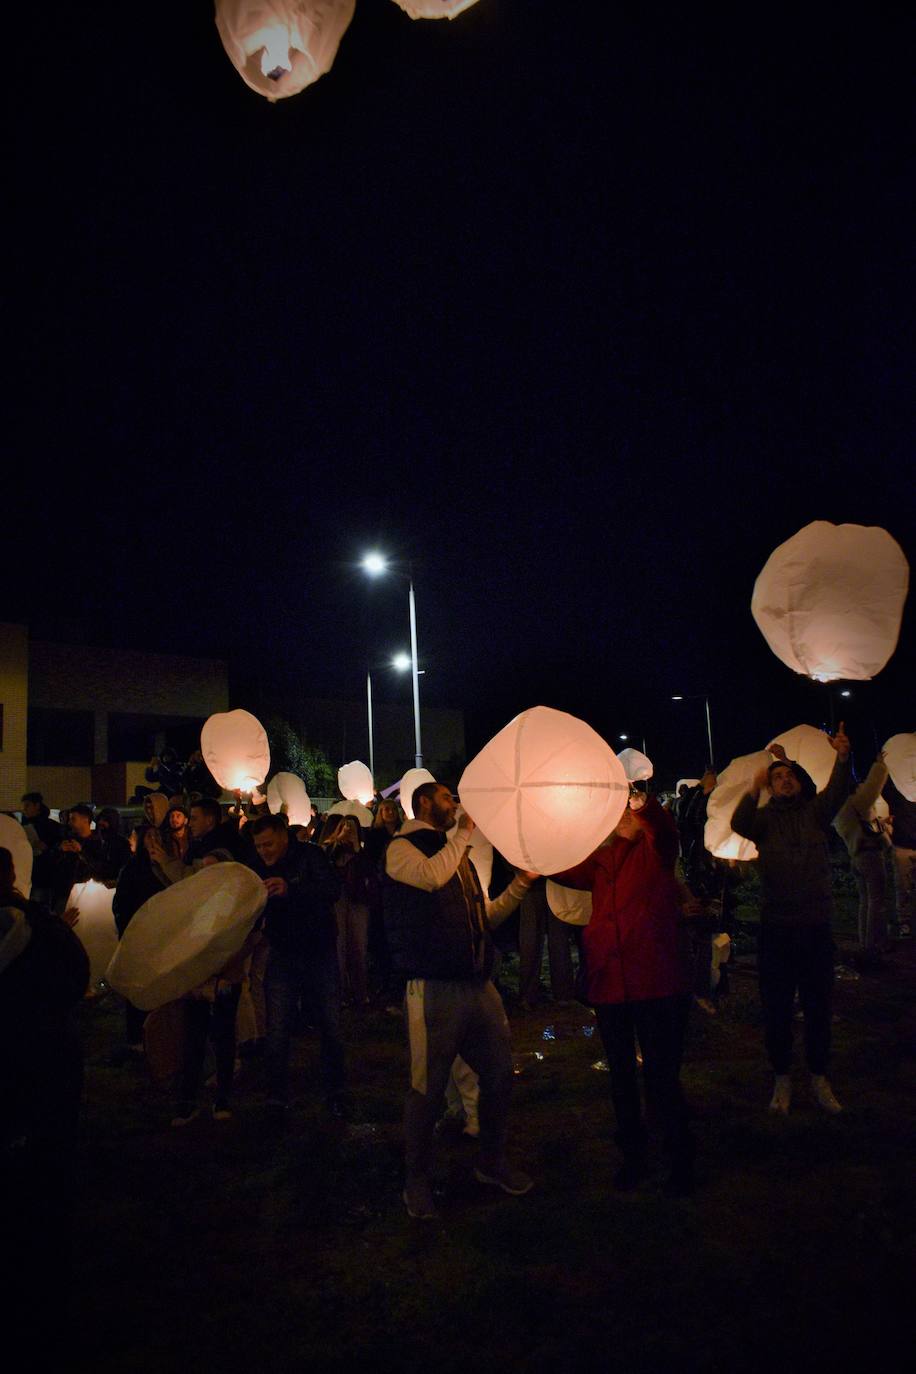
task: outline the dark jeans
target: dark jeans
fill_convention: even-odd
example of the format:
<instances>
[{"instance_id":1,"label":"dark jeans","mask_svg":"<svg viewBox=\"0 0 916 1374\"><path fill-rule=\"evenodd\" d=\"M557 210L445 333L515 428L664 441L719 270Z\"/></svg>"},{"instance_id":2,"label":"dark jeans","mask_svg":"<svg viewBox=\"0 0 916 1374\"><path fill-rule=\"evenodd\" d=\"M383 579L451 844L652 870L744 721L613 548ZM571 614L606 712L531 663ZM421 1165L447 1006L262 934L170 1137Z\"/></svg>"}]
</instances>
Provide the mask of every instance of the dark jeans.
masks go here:
<instances>
[{"instance_id":1,"label":"dark jeans","mask_svg":"<svg viewBox=\"0 0 916 1374\"><path fill-rule=\"evenodd\" d=\"M216 1060L217 1076L216 1097L220 1100L227 1100L230 1096L233 1082L236 1048L236 1016L242 984L233 984L226 993L218 993L214 1001L189 998L184 1003L184 1023L185 1035L179 1097L182 1102L192 1103L197 1100L208 1038L212 1036Z\"/></svg>"},{"instance_id":2,"label":"dark jeans","mask_svg":"<svg viewBox=\"0 0 916 1374\"><path fill-rule=\"evenodd\" d=\"M265 978L265 995L267 1026L267 1050L268 1094L271 1099L285 1102L288 1097L288 1077L290 1038L300 997L306 1006L310 1019L320 1032L320 1058L323 1087L326 1097L332 1098L346 1088L346 1077L344 1051L340 1031L340 980L336 946L330 942L326 948L313 951L306 955L271 948Z\"/></svg>"},{"instance_id":3,"label":"dark jeans","mask_svg":"<svg viewBox=\"0 0 916 1374\"><path fill-rule=\"evenodd\" d=\"M540 881L533 885L522 899L519 920L519 952L520 956L519 997L524 1002L534 1002L537 997L545 937L547 941L552 996L558 1001L571 1001L575 995L575 980L571 949L571 927L559 920L550 910L546 896L546 882Z\"/></svg>"},{"instance_id":4,"label":"dark jeans","mask_svg":"<svg viewBox=\"0 0 916 1374\"><path fill-rule=\"evenodd\" d=\"M639 1087L636 1037L642 1054L648 1111L661 1127L664 1145L675 1169L692 1166L694 1148L688 1126L688 1115L679 1080L686 1022L684 997L672 997L594 1006L609 1068L611 1093L617 1121L616 1140L626 1158L639 1161L646 1153L647 1133L642 1116Z\"/></svg>"},{"instance_id":5,"label":"dark jeans","mask_svg":"<svg viewBox=\"0 0 916 1374\"><path fill-rule=\"evenodd\" d=\"M804 1016L804 1034L807 1065L812 1074L826 1073L830 1049L832 998L834 978L834 944L829 925L793 926L766 923L761 926L758 944L758 963L759 985L764 1020L766 1049L775 1074L788 1074L792 1059L794 997L797 988Z\"/></svg>"}]
</instances>

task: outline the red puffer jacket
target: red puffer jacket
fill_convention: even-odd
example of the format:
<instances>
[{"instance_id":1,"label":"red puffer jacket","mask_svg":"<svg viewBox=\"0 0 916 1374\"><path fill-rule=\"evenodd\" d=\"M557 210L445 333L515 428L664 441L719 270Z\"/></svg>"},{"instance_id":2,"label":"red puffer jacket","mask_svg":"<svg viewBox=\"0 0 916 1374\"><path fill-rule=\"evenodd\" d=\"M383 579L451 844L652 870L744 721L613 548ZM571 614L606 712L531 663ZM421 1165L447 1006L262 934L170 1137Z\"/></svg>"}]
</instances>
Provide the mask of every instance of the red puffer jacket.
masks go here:
<instances>
[{"instance_id":1,"label":"red puffer jacket","mask_svg":"<svg viewBox=\"0 0 916 1374\"><path fill-rule=\"evenodd\" d=\"M659 998L688 992L690 985L681 915L681 896L674 872L678 844L677 829L672 818L653 797L639 814L644 828L632 842L617 836L574 868L553 876L558 883L592 892L593 914L583 933L586 964L586 989L589 1001L597 1005Z\"/></svg>"}]
</instances>

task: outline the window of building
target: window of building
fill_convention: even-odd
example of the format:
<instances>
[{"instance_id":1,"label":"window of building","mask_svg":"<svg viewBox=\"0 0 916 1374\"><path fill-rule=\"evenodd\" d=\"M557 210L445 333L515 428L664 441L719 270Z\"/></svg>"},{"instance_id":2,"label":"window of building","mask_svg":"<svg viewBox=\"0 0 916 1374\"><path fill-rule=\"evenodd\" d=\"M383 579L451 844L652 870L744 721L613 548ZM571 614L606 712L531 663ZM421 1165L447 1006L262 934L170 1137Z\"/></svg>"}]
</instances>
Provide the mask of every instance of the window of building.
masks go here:
<instances>
[{"instance_id":1,"label":"window of building","mask_svg":"<svg viewBox=\"0 0 916 1374\"><path fill-rule=\"evenodd\" d=\"M27 755L29 764L37 766L85 766L94 763L94 712L46 708L31 708L28 713L27 736Z\"/></svg>"}]
</instances>

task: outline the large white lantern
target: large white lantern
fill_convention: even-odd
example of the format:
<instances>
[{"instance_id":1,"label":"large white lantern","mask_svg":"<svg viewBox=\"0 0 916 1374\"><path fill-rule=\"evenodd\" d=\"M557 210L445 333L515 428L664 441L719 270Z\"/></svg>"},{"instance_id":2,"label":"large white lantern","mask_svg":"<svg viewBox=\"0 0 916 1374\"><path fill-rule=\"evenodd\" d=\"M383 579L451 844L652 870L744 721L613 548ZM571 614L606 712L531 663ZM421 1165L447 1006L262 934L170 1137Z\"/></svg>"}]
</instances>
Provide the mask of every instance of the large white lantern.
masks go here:
<instances>
[{"instance_id":1,"label":"large white lantern","mask_svg":"<svg viewBox=\"0 0 916 1374\"><path fill-rule=\"evenodd\" d=\"M477 2L477 0L395 0L396 4L410 17L414 19L431 19L444 18L453 19Z\"/></svg>"},{"instance_id":2,"label":"large white lantern","mask_svg":"<svg viewBox=\"0 0 916 1374\"><path fill-rule=\"evenodd\" d=\"M329 808L328 815L341 815L354 816L362 829L370 828L373 822L373 813L360 802L353 800L344 800L333 805Z\"/></svg>"},{"instance_id":3,"label":"large white lantern","mask_svg":"<svg viewBox=\"0 0 916 1374\"><path fill-rule=\"evenodd\" d=\"M582 927L588 925L592 914L592 897L589 891L574 889L559 884L548 878L546 885L546 899L551 912L559 919L567 924Z\"/></svg>"},{"instance_id":4,"label":"large white lantern","mask_svg":"<svg viewBox=\"0 0 916 1374\"><path fill-rule=\"evenodd\" d=\"M114 890L95 880L91 879L85 882L74 884L68 897L67 906L78 908L79 915L74 931L83 945L90 962L90 981L93 986L99 985L118 946L118 934L112 909Z\"/></svg>"},{"instance_id":5,"label":"large white lantern","mask_svg":"<svg viewBox=\"0 0 916 1374\"><path fill-rule=\"evenodd\" d=\"M910 574L905 556L893 537L882 528L814 521L777 548L770 556L755 583L751 605L755 621L777 658L795 671L822 682L872 679L885 665L896 647Z\"/></svg>"},{"instance_id":6,"label":"large white lantern","mask_svg":"<svg viewBox=\"0 0 916 1374\"><path fill-rule=\"evenodd\" d=\"M811 777L817 791L821 791L827 784L837 759L837 755L824 731L809 725L803 724L783 732L775 737L775 742L781 744L785 750L788 760L798 763Z\"/></svg>"},{"instance_id":7,"label":"large white lantern","mask_svg":"<svg viewBox=\"0 0 916 1374\"><path fill-rule=\"evenodd\" d=\"M626 806L630 788L622 765L607 743L585 722L553 708L539 706L524 711L499 732L469 764L458 785L463 805L509 862L525 870L549 873L567 868L587 857L616 826Z\"/></svg>"},{"instance_id":8,"label":"large white lantern","mask_svg":"<svg viewBox=\"0 0 916 1374\"><path fill-rule=\"evenodd\" d=\"M492 878L494 855L493 845L476 825L471 834L467 849L468 858L475 869L485 895L488 893ZM456 826L447 832L449 837L454 834L459 820L464 813L464 809L460 804L456 811Z\"/></svg>"},{"instance_id":9,"label":"large white lantern","mask_svg":"<svg viewBox=\"0 0 916 1374\"><path fill-rule=\"evenodd\" d=\"M427 769L421 767L407 770L401 779L399 792L400 804L407 819L414 819L412 804L413 791L424 783L437 781Z\"/></svg>"},{"instance_id":10,"label":"large white lantern","mask_svg":"<svg viewBox=\"0 0 916 1374\"><path fill-rule=\"evenodd\" d=\"M181 997L217 973L238 953L267 903L265 884L252 870L240 863L215 863L157 893L142 906L131 921L108 968L107 982L141 1010L152 1010Z\"/></svg>"},{"instance_id":11,"label":"large white lantern","mask_svg":"<svg viewBox=\"0 0 916 1374\"><path fill-rule=\"evenodd\" d=\"M718 776L717 785L708 796L704 840L705 848L716 858L727 859L752 860L758 857L757 846L731 829L731 818L739 801L750 790L754 778L759 771L766 768L774 761L769 752L759 751L752 754L734 759ZM769 801L769 793L763 790L758 799L758 808Z\"/></svg>"},{"instance_id":12,"label":"large white lantern","mask_svg":"<svg viewBox=\"0 0 916 1374\"><path fill-rule=\"evenodd\" d=\"M358 801L365 806L372 800L375 791L373 777L367 765L359 761L353 761L340 767L338 771L338 786L343 798Z\"/></svg>"},{"instance_id":13,"label":"large white lantern","mask_svg":"<svg viewBox=\"0 0 916 1374\"><path fill-rule=\"evenodd\" d=\"M652 763L644 753L628 746L616 755L623 767L628 781L632 783L649 780L653 776L654 768Z\"/></svg>"},{"instance_id":14,"label":"large white lantern","mask_svg":"<svg viewBox=\"0 0 916 1374\"><path fill-rule=\"evenodd\" d=\"M341 40L353 16L356 0L216 0L216 24L227 55L247 85L271 101L297 94L331 69Z\"/></svg>"},{"instance_id":15,"label":"large white lantern","mask_svg":"<svg viewBox=\"0 0 916 1374\"><path fill-rule=\"evenodd\" d=\"M220 786L229 791L251 792L260 786L270 768L270 751L266 732L255 716L241 708L225 713L215 713L205 722L201 734L201 749L206 765Z\"/></svg>"},{"instance_id":16,"label":"large white lantern","mask_svg":"<svg viewBox=\"0 0 916 1374\"><path fill-rule=\"evenodd\" d=\"M892 781L902 795L911 802L916 802L916 733L903 733L891 737L884 746L885 762Z\"/></svg>"},{"instance_id":17,"label":"large white lantern","mask_svg":"<svg viewBox=\"0 0 916 1374\"><path fill-rule=\"evenodd\" d=\"M290 824L307 826L311 820L311 803L303 781L298 775L287 772L279 772L268 783L266 796L270 812L274 814L285 814Z\"/></svg>"},{"instance_id":18,"label":"large white lantern","mask_svg":"<svg viewBox=\"0 0 916 1374\"><path fill-rule=\"evenodd\" d=\"M15 818L0 813L0 846L10 851L14 867L16 888L27 899L30 895L34 853L24 828Z\"/></svg>"}]
</instances>

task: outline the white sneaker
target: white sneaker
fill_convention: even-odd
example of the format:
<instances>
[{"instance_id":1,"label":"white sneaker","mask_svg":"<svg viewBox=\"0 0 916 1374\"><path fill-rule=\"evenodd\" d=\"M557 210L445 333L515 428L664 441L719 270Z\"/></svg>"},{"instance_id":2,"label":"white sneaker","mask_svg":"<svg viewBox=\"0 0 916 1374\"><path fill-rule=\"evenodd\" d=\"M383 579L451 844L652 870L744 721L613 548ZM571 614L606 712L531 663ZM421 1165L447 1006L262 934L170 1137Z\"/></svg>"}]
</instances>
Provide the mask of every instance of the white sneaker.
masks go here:
<instances>
[{"instance_id":1,"label":"white sneaker","mask_svg":"<svg viewBox=\"0 0 916 1374\"><path fill-rule=\"evenodd\" d=\"M769 1106L770 1111L788 1115L792 1094L792 1087L791 1076L787 1075L776 1075L773 1094Z\"/></svg>"},{"instance_id":2,"label":"white sneaker","mask_svg":"<svg viewBox=\"0 0 916 1374\"><path fill-rule=\"evenodd\" d=\"M819 1106L828 1113L834 1115L838 1114L844 1110L836 1098L828 1081L824 1075L815 1075L811 1074L811 1089L814 1097Z\"/></svg>"}]
</instances>

